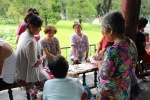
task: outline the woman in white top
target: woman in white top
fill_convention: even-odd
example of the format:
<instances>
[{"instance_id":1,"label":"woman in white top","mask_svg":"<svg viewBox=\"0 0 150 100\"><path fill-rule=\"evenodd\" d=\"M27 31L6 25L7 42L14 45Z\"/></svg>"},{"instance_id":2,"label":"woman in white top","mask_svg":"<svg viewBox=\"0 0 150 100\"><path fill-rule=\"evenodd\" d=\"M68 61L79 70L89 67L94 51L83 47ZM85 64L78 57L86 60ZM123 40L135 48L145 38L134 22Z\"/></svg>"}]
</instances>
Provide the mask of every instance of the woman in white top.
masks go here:
<instances>
[{"instance_id":1,"label":"woman in white top","mask_svg":"<svg viewBox=\"0 0 150 100\"><path fill-rule=\"evenodd\" d=\"M41 16L36 15L31 12L25 17L25 21L27 24L27 28L25 32L21 34L19 39L16 52L17 66L17 76L18 80L24 81L28 83L29 82L38 82L44 80L45 80L45 76L42 74L38 65L42 64L40 63L42 62L38 59L37 58L37 43L34 37L34 35L36 35L40 32L43 20L39 17Z\"/></svg>"},{"instance_id":2,"label":"woman in white top","mask_svg":"<svg viewBox=\"0 0 150 100\"><path fill-rule=\"evenodd\" d=\"M14 52L12 48L5 40L1 39L0 40L0 91L4 89L9 86L9 85L14 83L16 68L16 58Z\"/></svg>"}]
</instances>

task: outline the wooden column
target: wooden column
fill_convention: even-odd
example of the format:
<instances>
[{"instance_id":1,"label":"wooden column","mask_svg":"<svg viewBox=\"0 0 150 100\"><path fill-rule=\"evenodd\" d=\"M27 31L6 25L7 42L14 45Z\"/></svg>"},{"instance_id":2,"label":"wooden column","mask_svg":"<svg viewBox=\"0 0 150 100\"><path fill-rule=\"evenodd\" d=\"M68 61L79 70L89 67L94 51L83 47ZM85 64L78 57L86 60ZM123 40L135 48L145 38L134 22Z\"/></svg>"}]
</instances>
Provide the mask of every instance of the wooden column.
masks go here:
<instances>
[{"instance_id":1,"label":"wooden column","mask_svg":"<svg viewBox=\"0 0 150 100\"><path fill-rule=\"evenodd\" d=\"M121 10L123 15L125 19L126 25L125 32L126 36L127 36L134 40L135 42L137 30L137 26L138 22L140 9L141 1L142 0L122 0L122 9Z\"/></svg>"}]
</instances>

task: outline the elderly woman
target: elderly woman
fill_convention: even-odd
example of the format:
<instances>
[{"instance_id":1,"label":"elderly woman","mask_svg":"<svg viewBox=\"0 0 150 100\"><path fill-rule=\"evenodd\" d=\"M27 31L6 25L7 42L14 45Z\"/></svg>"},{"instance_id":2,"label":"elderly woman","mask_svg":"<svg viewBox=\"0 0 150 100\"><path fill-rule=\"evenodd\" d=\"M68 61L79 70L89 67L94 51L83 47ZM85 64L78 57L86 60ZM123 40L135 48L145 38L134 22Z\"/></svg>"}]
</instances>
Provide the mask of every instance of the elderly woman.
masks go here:
<instances>
[{"instance_id":1,"label":"elderly woman","mask_svg":"<svg viewBox=\"0 0 150 100\"><path fill-rule=\"evenodd\" d=\"M88 56L89 46L88 38L87 35L86 35L81 32L82 28L80 24L79 23L75 23L73 26L73 28L75 31L75 32L72 36L71 34L70 42L71 46L70 57L71 61L73 61L73 64L82 63L82 62L87 60Z\"/></svg>"},{"instance_id":2,"label":"elderly woman","mask_svg":"<svg viewBox=\"0 0 150 100\"><path fill-rule=\"evenodd\" d=\"M37 43L34 37L34 35L36 35L40 32L43 20L42 20L40 16L36 15L31 12L30 13L26 15L25 19L26 25L27 28L25 32L20 35L20 39L19 39L16 52L17 66L17 75L19 80L24 81L28 83L29 82L37 82L42 81L46 79L44 75L40 72L39 64L41 64L41 62L37 57Z\"/></svg>"},{"instance_id":3,"label":"elderly woman","mask_svg":"<svg viewBox=\"0 0 150 100\"><path fill-rule=\"evenodd\" d=\"M46 35L46 37L45 37L40 40L42 52L41 55L46 55L45 67L46 66L48 65L48 62L50 62L52 58L56 56L57 55L61 55L61 53L59 41L57 38L57 37L54 36L57 32L56 28L53 26L49 25L45 27L44 31Z\"/></svg>"},{"instance_id":4,"label":"elderly woman","mask_svg":"<svg viewBox=\"0 0 150 100\"><path fill-rule=\"evenodd\" d=\"M102 100L128 100L130 99L131 83L131 79L132 77L135 78L135 74L133 72L132 68L135 67L136 60L137 58L137 54L134 42L125 36L124 29L125 31L125 22L123 17L121 13L119 12L111 12L107 14L106 14L103 19L102 22L102 34L106 37L109 42L113 42L115 43L111 46L107 48L103 63L102 61L98 62L98 67L100 71L100 83L99 87L100 91L99 99Z\"/></svg>"},{"instance_id":5,"label":"elderly woman","mask_svg":"<svg viewBox=\"0 0 150 100\"><path fill-rule=\"evenodd\" d=\"M68 70L69 66L67 61L66 60L63 56L57 56L53 58L51 62L49 62L48 66L55 78L56 79L48 80L46 81L44 85L44 89L43 94L44 100L87 100L87 93L85 89L84 91L84 88L77 78L75 78L67 77Z\"/></svg>"}]
</instances>

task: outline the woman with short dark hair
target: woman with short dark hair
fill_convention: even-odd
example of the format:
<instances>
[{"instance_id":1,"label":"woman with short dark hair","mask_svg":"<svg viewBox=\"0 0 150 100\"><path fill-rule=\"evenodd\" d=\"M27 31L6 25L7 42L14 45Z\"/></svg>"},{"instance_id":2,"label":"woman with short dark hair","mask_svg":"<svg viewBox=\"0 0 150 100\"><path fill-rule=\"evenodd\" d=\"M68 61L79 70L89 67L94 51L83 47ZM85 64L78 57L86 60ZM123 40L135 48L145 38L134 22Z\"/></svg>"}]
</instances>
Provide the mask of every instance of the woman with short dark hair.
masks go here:
<instances>
[{"instance_id":1,"label":"woman with short dark hair","mask_svg":"<svg viewBox=\"0 0 150 100\"><path fill-rule=\"evenodd\" d=\"M19 39L16 52L17 66L17 78L22 81L29 82L36 82L41 81L46 79L44 75L40 72L40 67L39 69L38 65L41 64L41 59L40 61L37 57L37 43L34 37L34 35L38 34L40 32L43 20L42 21L41 17L31 12L27 14L25 18L26 26L27 28L25 32L20 35L20 39Z\"/></svg>"},{"instance_id":2,"label":"woman with short dark hair","mask_svg":"<svg viewBox=\"0 0 150 100\"><path fill-rule=\"evenodd\" d=\"M102 61L98 62L98 67L100 71L100 83L99 87L100 91L99 100L129 100L130 98L130 93L132 82L131 84L131 79L136 77L133 71L134 66L135 68L137 56L136 48L133 41L127 37L125 37L125 22L121 12L110 12L104 16L102 22L102 34L106 37L109 42L113 42L115 43L111 46L107 48L105 56L103 62ZM137 81L135 78L135 82Z\"/></svg>"},{"instance_id":3,"label":"woman with short dark hair","mask_svg":"<svg viewBox=\"0 0 150 100\"><path fill-rule=\"evenodd\" d=\"M44 97L44 100L82 100L80 99L85 100L87 100L87 93L84 89L84 88L77 78L75 78L67 77L67 74L69 66L67 61L66 60L63 56L57 56L53 58L51 62L49 62L48 66L51 71L52 74L54 75L55 79L49 80L46 81L44 85L44 89L43 93Z\"/></svg>"},{"instance_id":4,"label":"woman with short dark hair","mask_svg":"<svg viewBox=\"0 0 150 100\"><path fill-rule=\"evenodd\" d=\"M54 36L57 32L56 28L54 26L48 25L47 25L44 30L44 34L45 32L46 36L40 40L42 52L41 53L42 57L43 55L47 55L46 56L45 66L48 66L48 62L50 62L52 58L56 56L61 54L61 51L59 41L57 38L57 37Z\"/></svg>"}]
</instances>

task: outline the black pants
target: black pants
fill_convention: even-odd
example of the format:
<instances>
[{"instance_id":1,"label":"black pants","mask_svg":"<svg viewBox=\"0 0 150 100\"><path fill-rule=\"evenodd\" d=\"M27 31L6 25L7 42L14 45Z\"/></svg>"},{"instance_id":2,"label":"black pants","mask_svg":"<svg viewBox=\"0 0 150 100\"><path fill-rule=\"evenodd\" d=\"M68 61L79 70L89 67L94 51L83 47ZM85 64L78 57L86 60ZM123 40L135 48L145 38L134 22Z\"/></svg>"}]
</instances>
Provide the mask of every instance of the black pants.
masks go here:
<instances>
[{"instance_id":1,"label":"black pants","mask_svg":"<svg viewBox=\"0 0 150 100\"><path fill-rule=\"evenodd\" d=\"M5 89L6 88L12 84L5 83L7 82L4 82L2 78L0 78L0 79L0 91Z\"/></svg>"}]
</instances>

